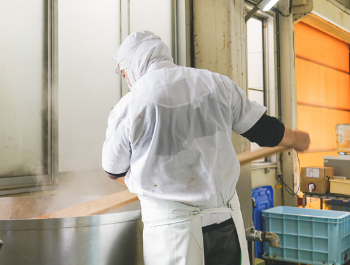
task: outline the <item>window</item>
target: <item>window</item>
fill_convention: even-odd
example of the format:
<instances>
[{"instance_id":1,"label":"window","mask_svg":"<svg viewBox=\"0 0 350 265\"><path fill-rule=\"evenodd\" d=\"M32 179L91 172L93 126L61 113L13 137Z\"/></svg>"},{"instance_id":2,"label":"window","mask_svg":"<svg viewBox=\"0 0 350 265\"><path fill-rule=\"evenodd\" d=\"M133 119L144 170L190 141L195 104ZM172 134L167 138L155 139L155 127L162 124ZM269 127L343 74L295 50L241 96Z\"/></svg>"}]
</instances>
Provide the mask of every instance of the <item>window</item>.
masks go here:
<instances>
[{"instance_id":1,"label":"window","mask_svg":"<svg viewBox=\"0 0 350 265\"><path fill-rule=\"evenodd\" d=\"M247 23L247 54L248 98L257 102L267 107L267 114L271 116L276 116L275 106L276 104L275 91L275 73L274 54L275 56L274 47L274 20L272 16L261 12L258 16L250 19ZM254 162L273 162L277 161L274 157L257 160ZM260 148L256 143L251 143L251 150L253 151Z\"/></svg>"}]
</instances>

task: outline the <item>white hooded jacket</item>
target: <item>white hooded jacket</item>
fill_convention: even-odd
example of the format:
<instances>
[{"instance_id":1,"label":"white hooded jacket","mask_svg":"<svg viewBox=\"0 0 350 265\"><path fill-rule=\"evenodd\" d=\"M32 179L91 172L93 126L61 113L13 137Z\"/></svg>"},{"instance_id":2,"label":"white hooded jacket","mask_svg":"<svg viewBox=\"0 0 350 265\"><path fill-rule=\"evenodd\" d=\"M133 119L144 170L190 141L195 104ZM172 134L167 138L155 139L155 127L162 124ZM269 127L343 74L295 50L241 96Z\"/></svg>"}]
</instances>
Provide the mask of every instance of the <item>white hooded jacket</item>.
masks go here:
<instances>
[{"instance_id":1,"label":"white hooded jacket","mask_svg":"<svg viewBox=\"0 0 350 265\"><path fill-rule=\"evenodd\" d=\"M116 73L121 74L121 70L127 71L126 72L132 85L144 75L145 75L151 66L158 62L163 61L173 62L168 46L161 40L159 36L154 35L151 31L139 31L127 37L126 39L119 48L115 56L117 62Z\"/></svg>"},{"instance_id":2,"label":"white hooded jacket","mask_svg":"<svg viewBox=\"0 0 350 265\"><path fill-rule=\"evenodd\" d=\"M126 70L128 77L132 76L132 91L123 97L115 107L109 116L105 142L103 146L103 157L102 162L104 170L111 173L118 174L128 171L124 181L131 192L141 196L180 202L205 208L223 206L232 198L240 172L240 167L236 153L231 142L231 130L239 134L246 132L257 122L266 110L265 107L247 99L243 91L228 77L205 70L176 66L172 61L169 48L161 41L159 37L148 31L132 33L123 43L118 50L116 57L118 65L115 72Z\"/></svg>"}]
</instances>

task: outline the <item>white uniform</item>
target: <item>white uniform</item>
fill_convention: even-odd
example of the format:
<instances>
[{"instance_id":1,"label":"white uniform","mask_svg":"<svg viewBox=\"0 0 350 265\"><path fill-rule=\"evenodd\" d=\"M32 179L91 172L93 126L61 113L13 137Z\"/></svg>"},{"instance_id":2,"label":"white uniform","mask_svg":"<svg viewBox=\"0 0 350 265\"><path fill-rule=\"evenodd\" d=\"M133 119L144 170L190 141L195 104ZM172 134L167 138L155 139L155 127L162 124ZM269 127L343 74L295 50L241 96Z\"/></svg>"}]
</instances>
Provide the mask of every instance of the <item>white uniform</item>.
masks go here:
<instances>
[{"instance_id":1,"label":"white uniform","mask_svg":"<svg viewBox=\"0 0 350 265\"><path fill-rule=\"evenodd\" d=\"M152 212L150 205L154 204L170 206L181 205L194 206L203 211L197 216L202 216L201 226L223 221L233 215L229 210L203 210L227 206L233 196L240 171L240 166L234 149L231 142L231 131L241 134L250 129L260 118L267 108L247 99L243 91L228 77L205 70L177 66L168 60L156 60L146 68L139 62L138 67L143 75L131 73L136 76L132 91L123 97L109 115L106 139L103 148L103 157L102 161L104 170L110 173L119 174L127 171L125 182L130 192L137 194L140 199L145 227L150 227L149 223L158 222L153 219L145 219L144 216L156 216L145 213L145 209L149 209L148 213ZM165 264L195 264L197 263L175 263L162 263ZM174 215L167 215L171 219L175 219ZM130 69L125 67L129 77Z\"/></svg>"}]
</instances>

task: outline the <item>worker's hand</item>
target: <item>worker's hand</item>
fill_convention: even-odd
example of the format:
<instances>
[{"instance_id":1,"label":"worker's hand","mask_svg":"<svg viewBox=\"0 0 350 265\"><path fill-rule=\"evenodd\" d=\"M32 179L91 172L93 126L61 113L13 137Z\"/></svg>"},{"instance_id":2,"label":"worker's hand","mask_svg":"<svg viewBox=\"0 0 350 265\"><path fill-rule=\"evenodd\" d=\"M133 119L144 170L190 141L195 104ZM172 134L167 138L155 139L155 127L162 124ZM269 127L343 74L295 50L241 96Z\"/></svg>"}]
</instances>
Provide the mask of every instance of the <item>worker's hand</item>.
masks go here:
<instances>
[{"instance_id":1,"label":"worker's hand","mask_svg":"<svg viewBox=\"0 0 350 265\"><path fill-rule=\"evenodd\" d=\"M308 133L301 131L295 130L293 131L294 135L294 139L292 147L297 151L304 151L309 148L310 142L310 137Z\"/></svg>"},{"instance_id":2,"label":"worker's hand","mask_svg":"<svg viewBox=\"0 0 350 265\"><path fill-rule=\"evenodd\" d=\"M302 131L294 130L290 129L289 127L285 126L285 131L284 136L282 140L279 145L282 146L288 146L293 148L297 151L304 151L309 148L310 142L310 137L308 133Z\"/></svg>"}]
</instances>

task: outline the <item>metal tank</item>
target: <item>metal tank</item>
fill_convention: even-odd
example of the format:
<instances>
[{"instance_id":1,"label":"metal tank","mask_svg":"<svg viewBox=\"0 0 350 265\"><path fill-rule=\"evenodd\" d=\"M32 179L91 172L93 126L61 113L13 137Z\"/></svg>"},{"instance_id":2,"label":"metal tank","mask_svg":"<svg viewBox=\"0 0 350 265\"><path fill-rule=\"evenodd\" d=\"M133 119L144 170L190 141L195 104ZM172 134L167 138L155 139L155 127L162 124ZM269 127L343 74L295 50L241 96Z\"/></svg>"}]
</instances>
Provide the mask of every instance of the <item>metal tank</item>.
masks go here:
<instances>
[{"instance_id":1,"label":"metal tank","mask_svg":"<svg viewBox=\"0 0 350 265\"><path fill-rule=\"evenodd\" d=\"M0 251L0 265L14 265L18 264L35 265L110 265L143 265L142 240L142 226L140 210L135 211L117 212L101 215L64 218L34 219L4 219L0 220L0 238L4 243ZM27 205L32 205L32 208L41 208L32 203L46 198L26 198L0 198L0 215L6 215L6 208L14 209L17 207L24 208L17 203L27 201ZM30 214L31 207L26 207L27 211L17 211L17 218ZM23 212L22 216L18 212Z\"/></svg>"}]
</instances>

